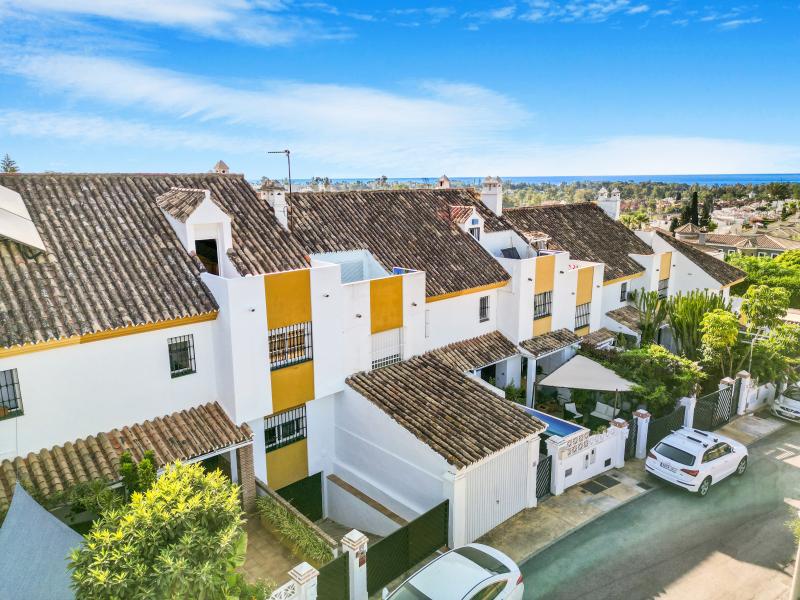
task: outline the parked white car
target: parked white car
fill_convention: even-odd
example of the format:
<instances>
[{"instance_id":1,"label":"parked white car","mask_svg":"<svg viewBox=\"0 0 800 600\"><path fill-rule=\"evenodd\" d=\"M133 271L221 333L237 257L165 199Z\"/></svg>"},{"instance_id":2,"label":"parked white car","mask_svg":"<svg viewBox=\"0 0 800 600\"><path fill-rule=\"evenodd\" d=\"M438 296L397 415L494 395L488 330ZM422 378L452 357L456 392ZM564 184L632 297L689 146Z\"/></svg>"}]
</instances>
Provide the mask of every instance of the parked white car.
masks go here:
<instances>
[{"instance_id":1,"label":"parked white car","mask_svg":"<svg viewBox=\"0 0 800 600\"><path fill-rule=\"evenodd\" d=\"M509 557L495 549L481 544L469 544L443 554L415 573L390 594L384 589L382 598L392 600L522 600L524 589L522 576L518 567Z\"/></svg>"},{"instance_id":2,"label":"parked white car","mask_svg":"<svg viewBox=\"0 0 800 600\"><path fill-rule=\"evenodd\" d=\"M730 438L715 433L684 427L673 432L658 443L648 453L645 465L646 471L668 482L698 494L702 497L706 496L711 486L718 483L732 474L741 475L747 470L748 450L744 445Z\"/></svg>"},{"instance_id":3,"label":"parked white car","mask_svg":"<svg viewBox=\"0 0 800 600\"><path fill-rule=\"evenodd\" d=\"M772 406L772 413L776 416L793 421L800 421L800 387L797 385L791 385L774 400Z\"/></svg>"}]
</instances>

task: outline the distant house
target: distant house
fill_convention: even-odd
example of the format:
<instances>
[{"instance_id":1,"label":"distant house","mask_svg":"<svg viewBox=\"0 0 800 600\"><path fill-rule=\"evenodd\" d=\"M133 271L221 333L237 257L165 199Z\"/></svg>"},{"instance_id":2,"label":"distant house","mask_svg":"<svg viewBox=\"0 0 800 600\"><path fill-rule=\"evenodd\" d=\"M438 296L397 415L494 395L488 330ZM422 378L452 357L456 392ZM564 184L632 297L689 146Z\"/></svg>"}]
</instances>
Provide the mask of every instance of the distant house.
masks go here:
<instances>
[{"instance_id":1,"label":"distant house","mask_svg":"<svg viewBox=\"0 0 800 600\"><path fill-rule=\"evenodd\" d=\"M767 234L719 234L709 233L694 224L689 223L675 229L675 237L679 240L699 246L706 250L710 249L719 251L724 255L738 253L753 256L773 258L788 250L800 249L800 242Z\"/></svg>"}]
</instances>

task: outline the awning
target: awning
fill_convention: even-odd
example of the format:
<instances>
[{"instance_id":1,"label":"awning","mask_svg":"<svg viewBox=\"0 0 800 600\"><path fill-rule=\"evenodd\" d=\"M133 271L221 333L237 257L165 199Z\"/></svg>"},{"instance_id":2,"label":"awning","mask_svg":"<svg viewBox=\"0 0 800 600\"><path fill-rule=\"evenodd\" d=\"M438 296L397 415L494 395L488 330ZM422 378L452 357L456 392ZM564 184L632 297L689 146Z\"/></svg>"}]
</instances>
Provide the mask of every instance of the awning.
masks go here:
<instances>
[{"instance_id":1,"label":"awning","mask_svg":"<svg viewBox=\"0 0 800 600\"><path fill-rule=\"evenodd\" d=\"M582 355L577 355L543 379L539 384L555 387L616 392L631 391L635 384L618 376L615 372L592 360Z\"/></svg>"},{"instance_id":2,"label":"awning","mask_svg":"<svg viewBox=\"0 0 800 600\"><path fill-rule=\"evenodd\" d=\"M46 598L51 600L74 599L75 595L70 586L71 578L68 566L68 557L71 550L81 545L83 538L36 502L20 485L15 484L12 501L0 531L0 598Z\"/></svg>"},{"instance_id":3,"label":"awning","mask_svg":"<svg viewBox=\"0 0 800 600\"><path fill-rule=\"evenodd\" d=\"M7 505L17 477L44 497L66 490L74 484L100 479L113 483L120 479L119 457L127 450L137 462L146 450L154 450L157 469L177 460L188 461L211 455L252 442L253 433L246 424L238 426L231 420L219 404L215 402L191 408L130 426L67 443L11 460L0 461L0 510Z\"/></svg>"}]
</instances>

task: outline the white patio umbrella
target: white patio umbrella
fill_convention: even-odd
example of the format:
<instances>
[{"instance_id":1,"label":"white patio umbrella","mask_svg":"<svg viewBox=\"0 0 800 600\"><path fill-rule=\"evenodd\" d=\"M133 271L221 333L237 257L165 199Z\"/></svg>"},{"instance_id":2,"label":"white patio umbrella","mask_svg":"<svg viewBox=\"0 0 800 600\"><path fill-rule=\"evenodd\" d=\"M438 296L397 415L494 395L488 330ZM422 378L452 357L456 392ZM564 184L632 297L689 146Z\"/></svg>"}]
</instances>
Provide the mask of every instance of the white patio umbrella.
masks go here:
<instances>
[{"instance_id":1,"label":"white patio umbrella","mask_svg":"<svg viewBox=\"0 0 800 600\"><path fill-rule=\"evenodd\" d=\"M635 384L619 376L615 372L592 360L582 355L576 355L538 383L546 386L615 392L631 391Z\"/></svg>"},{"instance_id":2,"label":"white patio umbrella","mask_svg":"<svg viewBox=\"0 0 800 600\"><path fill-rule=\"evenodd\" d=\"M557 387L611 392L615 392L614 405L615 410L618 404L618 396L619 392L631 391L635 384L619 376L615 372L596 362L582 355L576 355L538 383L541 385Z\"/></svg>"}]
</instances>

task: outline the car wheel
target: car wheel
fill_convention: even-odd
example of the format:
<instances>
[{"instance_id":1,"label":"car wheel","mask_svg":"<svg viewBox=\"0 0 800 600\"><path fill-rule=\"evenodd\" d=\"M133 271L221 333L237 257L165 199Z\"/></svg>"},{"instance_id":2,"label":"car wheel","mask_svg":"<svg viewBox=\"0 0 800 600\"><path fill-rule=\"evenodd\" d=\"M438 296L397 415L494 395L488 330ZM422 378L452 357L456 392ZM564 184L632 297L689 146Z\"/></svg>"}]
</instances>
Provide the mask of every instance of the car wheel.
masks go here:
<instances>
[{"instance_id":1,"label":"car wheel","mask_svg":"<svg viewBox=\"0 0 800 600\"><path fill-rule=\"evenodd\" d=\"M705 497L710 489L711 483L711 477L706 477L700 485L696 493L701 497Z\"/></svg>"},{"instance_id":2,"label":"car wheel","mask_svg":"<svg viewBox=\"0 0 800 600\"><path fill-rule=\"evenodd\" d=\"M740 476L744 474L747 468L747 457L744 457L739 463L736 472L737 476Z\"/></svg>"}]
</instances>

